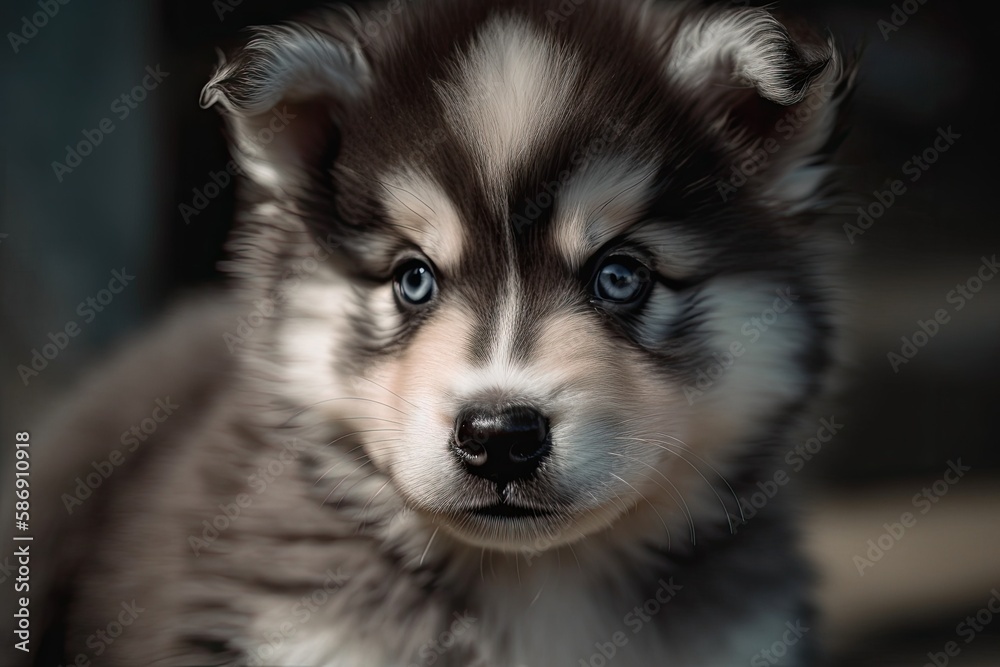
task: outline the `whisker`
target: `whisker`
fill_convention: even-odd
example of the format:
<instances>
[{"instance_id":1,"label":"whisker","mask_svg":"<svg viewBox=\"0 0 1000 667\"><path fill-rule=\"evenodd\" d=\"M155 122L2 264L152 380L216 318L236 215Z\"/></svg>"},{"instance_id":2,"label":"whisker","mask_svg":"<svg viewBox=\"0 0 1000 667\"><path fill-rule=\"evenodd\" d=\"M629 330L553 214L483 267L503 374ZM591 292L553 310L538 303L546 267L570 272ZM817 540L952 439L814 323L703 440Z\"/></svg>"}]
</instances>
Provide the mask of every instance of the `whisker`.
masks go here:
<instances>
[{"instance_id":1,"label":"whisker","mask_svg":"<svg viewBox=\"0 0 1000 667\"><path fill-rule=\"evenodd\" d=\"M433 541L437 534L440 529L440 526L437 526L430 537L426 546L422 553L419 561L418 566L422 566L424 561Z\"/></svg>"},{"instance_id":2,"label":"whisker","mask_svg":"<svg viewBox=\"0 0 1000 667\"><path fill-rule=\"evenodd\" d=\"M632 485L624 479L613 473L611 475L628 486L640 496L651 508L660 520L667 534L668 546L668 550L670 550L671 544L671 538L669 529L667 526L665 521L653 503L646 498L645 495L640 492Z\"/></svg>"},{"instance_id":3,"label":"whisker","mask_svg":"<svg viewBox=\"0 0 1000 667\"><path fill-rule=\"evenodd\" d=\"M358 466L348 475L343 478L333 488L324 500L323 504L327 504L330 498L336 491L339 487L342 484L366 465L371 464L369 459ZM354 460L366 459L368 455L364 455Z\"/></svg>"},{"instance_id":4,"label":"whisker","mask_svg":"<svg viewBox=\"0 0 1000 667\"><path fill-rule=\"evenodd\" d=\"M365 513L370 505L375 499L390 483L392 479L388 479L371 497L368 501L363 507L361 512L361 516L364 517Z\"/></svg>"},{"instance_id":5,"label":"whisker","mask_svg":"<svg viewBox=\"0 0 1000 667\"><path fill-rule=\"evenodd\" d=\"M372 402L396 411L405 416L409 416L407 413L392 406L374 399L363 397L338 397L329 399L322 400L305 407L290 416L285 422L281 424L281 427L287 426L293 419L307 411L325 403L344 400L352 400Z\"/></svg>"},{"instance_id":6,"label":"whisker","mask_svg":"<svg viewBox=\"0 0 1000 667\"><path fill-rule=\"evenodd\" d=\"M373 470L367 474L360 479L355 482L343 495L335 507L338 511L343 501L357 485L378 474L378 470Z\"/></svg>"},{"instance_id":7,"label":"whisker","mask_svg":"<svg viewBox=\"0 0 1000 667\"><path fill-rule=\"evenodd\" d=\"M580 571L583 569L578 557L571 543L567 545L572 553ZM582 538L586 537L581 533L580 534Z\"/></svg>"},{"instance_id":8,"label":"whisker","mask_svg":"<svg viewBox=\"0 0 1000 667\"><path fill-rule=\"evenodd\" d=\"M395 432L400 433L404 431L401 429L365 429L361 430L353 431L340 436L329 442L325 443L324 447L329 447L346 438L365 433L380 432Z\"/></svg>"},{"instance_id":9,"label":"whisker","mask_svg":"<svg viewBox=\"0 0 1000 667\"><path fill-rule=\"evenodd\" d=\"M627 514L632 510L629 506L613 488L612 492L621 505L622 507L623 513ZM609 521L609 526L611 525Z\"/></svg>"},{"instance_id":10,"label":"whisker","mask_svg":"<svg viewBox=\"0 0 1000 667\"><path fill-rule=\"evenodd\" d=\"M696 544L696 532L692 514L688 505L677 487L664 473L640 459L616 452L609 452L609 454L623 457L632 460L649 468L660 475L673 489L678 494L675 500L674 495L654 479L648 478L654 483L664 490L678 506L682 508L690 526L691 530L691 537L692 545Z\"/></svg>"},{"instance_id":11,"label":"whisker","mask_svg":"<svg viewBox=\"0 0 1000 667\"><path fill-rule=\"evenodd\" d=\"M327 423L333 423L342 421L357 420L371 420L385 422L402 426L406 423L380 417L372 416L353 416L351 417L345 417L327 420Z\"/></svg>"},{"instance_id":12,"label":"whisker","mask_svg":"<svg viewBox=\"0 0 1000 667\"><path fill-rule=\"evenodd\" d=\"M366 445L371 445L384 443L389 442L395 442L404 443L400 438L396 437L397 438L391 438L383 439L379 440L367 441L358 447L355 448L351 451L357 450L357 449ZM398 450L394 448L381 448L387 451L400 451L406 448L401 444Z\"/></svg>"},{"instance_id":13,"label":"whisker","mask_svg":"<svg viewBox=\"0 0 1000 667\"><path fill-rule=\"evenodd\" d=\"M602 503L601 502L592 491L588 491L588 492L594 500L595 504L599 507ZM610 518L605 518L604 522L610 530L614 528L613 523ZM591 508L587 508L590 513L596 517L600 518L596 511ZM628 508L625 508L626 513Z\"/></svg>"},{"instance_id":14,"label":"whisker","mask_svg":"<svg viewBox=\"0 0 1000 667\"><path fill-rule=\"evenodd\" d=\"M338 467L346 463L352 463L360 460L369 458L367 453L362 453L361 455L349 461L345 460L340 461L323 473L313 484L314 487L320 483L325 477ZM360 466L354 470L360 469Z\"/></svg>"},{"instance_id":15,"label":"whisker","mask_svg":"<svg viewBox=\"0 0 1000 667\"><path fill-rule=\"evenodd\" d=\"M334 470L345 463L349 463L370 457L366 452L361 455L350 460L343 460L339 461L334 465L328 469L314 482L313 486L315 486ZM389 438L387 439L371 441L357 446L345 453L346 455L363 448L366 444L370 445L388 442L403 442L398 438ZM391 451L402 451L406 446L401 444L398 449L394 448L385 448Z\"/></svg>"},{"instance_id":16,"label":"whisker","mask_svg":"<svg viewBox=\"0 0 1000 667\"><path fill-rule=\"evenodd\" d=\"M416 405L389 389L376 382L375 381L365 377L359 378L373 384L381 389L385 391L418 410L421 409Z\"/></svg>"},{"instance_id":17,"label":"whisker","mask_svg":"<svg viewBox=\"0 0 1000 667\"><path fill-rule=\"evenodd\" d=\"M740 500L732 486L724 476L711 464L695 452L692 448L677 437L661 433L655 435L668 438L675 441L676 445L686 452L700 461L710 468L724 483L734 498L740 511L741 519L745 522L745 518Z\"/></svg>"},{"instance_id":18,"label":"whisker","mask_svg":"<svg viewBox=\"0 0 1000 667\"><path fill-rule=\"evenodd\" d=\"M657 441L648 439L631 437L630 439L656 446L676 456L692 468L707 484L719 501L724 510L731 533L735 533L728 507L719 494L715 487L701 471L690 461L679 452L669 448L667 444ZM725 480L718 471L714 471L724 482Z\"/></svg>"},{"instance_id":19,"label":"whisker","mask_svg":"<svg viewBox=\"0 0 1000 667\"><path fill-rule=\"evenodd\" d=\"M544 589L544 584L538 591L534 597L529 604L528 607L532 607L537 601L540 597ZM560 568L557 560L557 573L560 571ZM557 558L558 560L558 550L557 552Z\"/></svg>"}]
</instances>

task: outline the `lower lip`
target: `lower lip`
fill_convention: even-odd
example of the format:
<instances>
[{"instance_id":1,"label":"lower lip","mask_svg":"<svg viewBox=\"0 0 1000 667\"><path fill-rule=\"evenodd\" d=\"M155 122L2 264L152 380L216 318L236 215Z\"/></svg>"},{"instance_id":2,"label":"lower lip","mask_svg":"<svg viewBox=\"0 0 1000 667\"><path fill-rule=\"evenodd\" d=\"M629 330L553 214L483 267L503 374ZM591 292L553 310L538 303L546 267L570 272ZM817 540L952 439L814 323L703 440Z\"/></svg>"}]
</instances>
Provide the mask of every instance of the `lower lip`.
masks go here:
<instances>
[{"instance_id":1,"label":"lower lip","mask_svg":"<svg viewBox=\"0 0 1000 667\"><path fill-rule=\"evenodd\" d=\"M544 518L551 515L549 511L533 508L522 507L507 505L493 505L470 510L469 514L483 517L507 519L526 518Z\"/></svg>"}]
</instances>

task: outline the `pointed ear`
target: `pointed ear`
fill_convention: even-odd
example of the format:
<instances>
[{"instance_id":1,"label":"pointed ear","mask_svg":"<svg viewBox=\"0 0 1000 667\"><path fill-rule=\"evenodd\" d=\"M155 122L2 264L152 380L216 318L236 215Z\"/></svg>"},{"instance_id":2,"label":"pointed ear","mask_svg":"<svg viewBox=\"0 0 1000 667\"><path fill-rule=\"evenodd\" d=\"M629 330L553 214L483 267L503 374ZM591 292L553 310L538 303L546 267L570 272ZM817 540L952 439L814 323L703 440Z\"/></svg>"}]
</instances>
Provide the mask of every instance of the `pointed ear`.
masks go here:
<instances>
[{"instance_id":1,"label":"pointed ear","mask_svg":"<svg viewBox=\"0 0 1000 667\"><path fill-rule=\"evenodd\" d=\"M295 24L258 29L250 42L229 61L223 60L215 74L201 92L201 105L206 108L218 104L226 120L234 156L252 181L269 192L289 191L296 188L313 167L317 166L336 138L338 118L345 106L362 94L368 82L369 70L350 26L346 23L319 26Z\"/></svg>"},{"instance_id":2,"label":"pointed ear","mask_svg":"<svg viewBox=\"0 0 1000 667\"><path fill-rule=\"evenodd\" d=\"M676 30L666 61L667 75L690 101L696 116L706 120L733 155L733 189L752 181L754 193L769 204L789 211L812 204L820 194L829 169L822 165L840 136L843 102L853 88L857 66L843 56L832 41L803 30L791 31L763 8L716 11L681 24Z\"/></svg>"}]
</instances>

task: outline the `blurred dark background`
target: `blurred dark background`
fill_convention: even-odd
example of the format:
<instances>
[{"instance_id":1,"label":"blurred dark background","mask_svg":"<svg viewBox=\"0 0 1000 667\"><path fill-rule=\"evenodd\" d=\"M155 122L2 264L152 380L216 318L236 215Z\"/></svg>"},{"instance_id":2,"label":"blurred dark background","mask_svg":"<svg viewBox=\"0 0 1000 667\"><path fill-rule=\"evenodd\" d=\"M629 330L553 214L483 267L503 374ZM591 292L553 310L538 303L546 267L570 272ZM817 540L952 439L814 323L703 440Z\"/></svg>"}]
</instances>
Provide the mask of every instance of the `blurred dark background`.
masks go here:
<instances>
[{"instance_id":1,"label":"blurred dark background","mask_svg":"<svg viewBox=\"0 0 1000 667\"><path fill-rule=\"evenodd\" d=\"M840 153L845 184L856 197L830 229L846 241L845 224L857 225L857 206L867 207L898 178L907 188L847 249L847 292L851 294L849 364L838 396L815 417L834 415L845 428L802 469L812 532L810 546L820 560L832 639L842 665L922 665L956 635L956 624L985 604L1000 581L1000 427L997 374L1000 364L1000 279L989 281L959 311L948 293L974 276L1000 248L996 209L994 101L988 91L994 78L996 26L970 4L941 2L812 2L784 0L773 7L827 29L843 43L865 47L860 83L854 102L853 127ZM0 12L5 37L0 105L4 169L0 201L0 419L5 435L26 427L72 388L82 369L99 360L122 335L137 331L177 296L224 280L217 269L233 213L236 185L213 188L212 174L224 171L228 158L219 116L198 106L199 91L218 60L216 49L228 50L244 40L246 26L277 22L322 3L304 1L214 0L6 0ZM897 547L892 562L860 576L851 560L889 522L913 507L909 498L934 481L958 458L972 469ZM965 645L953 665L1000 665L999 618ZM951 318L895 373L888 357L942 307ZM82 328L37 375L24 379L19 370L71 320ZM88 322L77 308L123 269L136 278ZM954 140L914 182L908 162L950 129ZM67 148L89 137L101 140L69 173L52 164L67 163ZM160 80L131 108L116 100L144 81ZM108 117L113 132L93 134Z\"/></svg>"}]
</instances>

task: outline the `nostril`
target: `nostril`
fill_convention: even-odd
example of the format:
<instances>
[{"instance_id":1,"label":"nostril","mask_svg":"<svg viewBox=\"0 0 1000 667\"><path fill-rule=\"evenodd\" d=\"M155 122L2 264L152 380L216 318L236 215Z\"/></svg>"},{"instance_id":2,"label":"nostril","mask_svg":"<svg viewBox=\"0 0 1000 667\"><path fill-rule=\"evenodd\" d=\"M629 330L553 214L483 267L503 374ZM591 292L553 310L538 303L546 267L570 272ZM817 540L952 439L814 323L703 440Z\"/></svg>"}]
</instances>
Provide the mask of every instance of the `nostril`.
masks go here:
<instances>
[{"instance_id":1,"label":"nostril","mask_svg":"<svg viewBox=\"0 0 1000 667\"><path fill-rule=\"evenodd\" d=\"M514 406L502 409L492 408L470 408L461 413L456 421L454 449L456 454L467 466L471 473L499 481L509 481L530 475L551 448L551 441L548 420L535 409L524 406Z\"/></svg>"},{"instance_id":2,"label":"nostril","mask_svg":"<svg viewBox=\"0 0 1000 667\"><path fill-rule=\"evenodd\" d=\"M480 466L486 463L487 457L485 446L487 436L483 429L476 426L471 419L464 419L460 418L457 423L458 424L455 435L455 450L468 465Z\"/></svg>"},{"instance_id":3,"label":"nostril","mask_svg":"<svg viewBox=\"0 0 1000 667\"><path fill-rule=\"evenodd\" d=\"M549 446L548 421L540 414L532 410L528 410L529 414L517 415L514 419L512 424L514 437L509 452L509 457L516 462L526 462L539 457L546 453Z\"/></svg>"}]
</instances>

